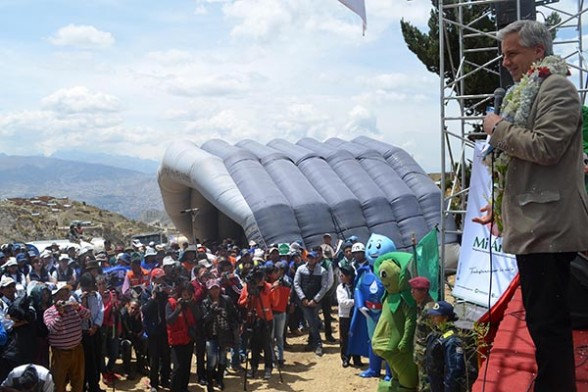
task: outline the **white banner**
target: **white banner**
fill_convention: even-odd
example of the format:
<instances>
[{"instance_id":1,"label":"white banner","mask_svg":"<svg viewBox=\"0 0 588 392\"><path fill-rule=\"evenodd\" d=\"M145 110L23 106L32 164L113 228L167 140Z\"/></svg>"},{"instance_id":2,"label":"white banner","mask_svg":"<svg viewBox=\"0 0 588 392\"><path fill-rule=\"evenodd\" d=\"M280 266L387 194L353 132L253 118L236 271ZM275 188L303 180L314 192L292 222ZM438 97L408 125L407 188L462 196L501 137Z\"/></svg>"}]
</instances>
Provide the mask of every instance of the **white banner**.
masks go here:
<instances>
[{"instance_id":1,"label":"white banner","mask_svg":"<svg viewBox=\"0 0 588 392\"><path fill-rule=\"evenodd\" d=\"M491 198L491 178L488 168L483 164L481 154L485 142L481 141L476 143L472 168L462 242L454 289L452 294L456 297L483 306L488 306L490 278L490 247L492 247L492 283L491 304L495 303L508 286L518 271L515 257L502 251L502 237L490 236L489 227L472 222L473 218L480 215L480 209L486 205Z\"/></svg>"}]
</instances>

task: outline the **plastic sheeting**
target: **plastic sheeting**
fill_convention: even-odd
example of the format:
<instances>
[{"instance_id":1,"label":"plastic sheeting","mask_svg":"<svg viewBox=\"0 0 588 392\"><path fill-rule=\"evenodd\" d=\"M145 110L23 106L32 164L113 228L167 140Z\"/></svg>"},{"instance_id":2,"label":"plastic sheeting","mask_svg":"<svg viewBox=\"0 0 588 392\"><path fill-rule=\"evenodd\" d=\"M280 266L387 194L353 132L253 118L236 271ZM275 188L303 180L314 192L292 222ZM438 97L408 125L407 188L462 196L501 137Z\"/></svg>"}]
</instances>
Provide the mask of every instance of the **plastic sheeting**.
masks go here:
<instances>
[{"instance_id":1,"label":"plastic sheeting","mask_svg":"<svg viewBox=\"0 0 588 392\"><path fill-rule=\"evenodd\" d=\"M227 236L238 237L239 229L248 240L254 240L262 245L302 240L307 247L319 245L325 232L342 239L356 234L364 243L372 232L390 237L399 249L409 249L414 238L417 242L433 227L438 224L440 215L440 191L417 163L402 149L364 137L359 137L350 142L334 138L322 143L309 137L300 140L295 144L278 138L264 145L252 140L244 140L234 145L218 139L209 140L200 147L188 141L175 142L167 149L159 171L159 182L166 211L178 229L190 238L194 235L202 239L220 239ZM192 208L199 208L194 225L190 214L180 212Z\"/></svg>"}]
</instances>

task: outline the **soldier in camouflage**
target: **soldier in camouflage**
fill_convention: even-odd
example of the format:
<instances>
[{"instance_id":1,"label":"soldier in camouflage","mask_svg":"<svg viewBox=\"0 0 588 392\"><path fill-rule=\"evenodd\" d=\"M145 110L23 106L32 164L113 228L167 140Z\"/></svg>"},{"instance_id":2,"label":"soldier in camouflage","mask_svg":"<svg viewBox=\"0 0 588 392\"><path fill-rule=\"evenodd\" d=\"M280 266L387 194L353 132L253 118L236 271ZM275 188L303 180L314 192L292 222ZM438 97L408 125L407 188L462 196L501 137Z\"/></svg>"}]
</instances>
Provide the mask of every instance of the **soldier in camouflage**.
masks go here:
<instances>
[{"instance_id":1,"label":"soldier in camouflage","mask_svg":"<svg viewBox=\"0 0 588 392\"><path fill-rule=\"evenodd\" d=\"M427 313L428 310L432 308L434 302L432 298L429 294L430 283L428 279L424 277L415 277L409 281L411 288L411 293L417 304L417 311L416 328L414 338L414 361L418 368L419 383L418 388L418 392L431 391L425 369L425 353L428 336L432 330Z\"/></svg>"}]
</instances>

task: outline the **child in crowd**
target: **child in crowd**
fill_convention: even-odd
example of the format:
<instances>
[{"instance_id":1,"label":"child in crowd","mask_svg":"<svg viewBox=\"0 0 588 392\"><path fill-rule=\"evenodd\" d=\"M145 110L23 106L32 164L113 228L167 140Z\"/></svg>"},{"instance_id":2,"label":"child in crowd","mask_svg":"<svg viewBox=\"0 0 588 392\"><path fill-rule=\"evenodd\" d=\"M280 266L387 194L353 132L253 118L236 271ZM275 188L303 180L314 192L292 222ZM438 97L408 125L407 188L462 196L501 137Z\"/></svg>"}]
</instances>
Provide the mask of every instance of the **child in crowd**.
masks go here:
<instances>
[{"instance_id":1,"label":"child in crowd","mask_svg":"<svg viewBox=\"0 0 588 392\"><path fill-rule=\"evenodd\" d=\"M355 273L353 267L351 265L340 267L340 283L337 287L336 291L338 304L340 343L340 349L342 364L344 368L348 367L350 363L350 359L347 353L348 347L348 336L352 312L354 307L353 289L353 284L355 277ZM354 354L353 361L355 366L361 366L361 360L360 356Z\"/></svg>"}]
</instances>

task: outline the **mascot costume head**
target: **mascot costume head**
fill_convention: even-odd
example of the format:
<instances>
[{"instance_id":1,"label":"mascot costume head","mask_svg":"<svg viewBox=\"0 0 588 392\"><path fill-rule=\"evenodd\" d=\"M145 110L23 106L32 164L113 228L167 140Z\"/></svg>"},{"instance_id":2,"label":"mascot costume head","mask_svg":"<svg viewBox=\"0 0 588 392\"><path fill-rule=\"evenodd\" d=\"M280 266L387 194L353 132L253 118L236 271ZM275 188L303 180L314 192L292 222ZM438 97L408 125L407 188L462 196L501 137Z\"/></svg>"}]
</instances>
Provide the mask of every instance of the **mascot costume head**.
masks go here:
<instances>
[{"instance_id":1,"label":"mascot costume head","mask_svg":"<svg viewBox=\"0 0 588 392\"><path fill-rule=\"evenodd\" d=\"M365 256L369 263L373 266L375 261L379 256L387 253L396 251L396 247L393 241L387 237L379 234L374 233L370 236L366 245Z\"/></svg>"}]
</instances>

